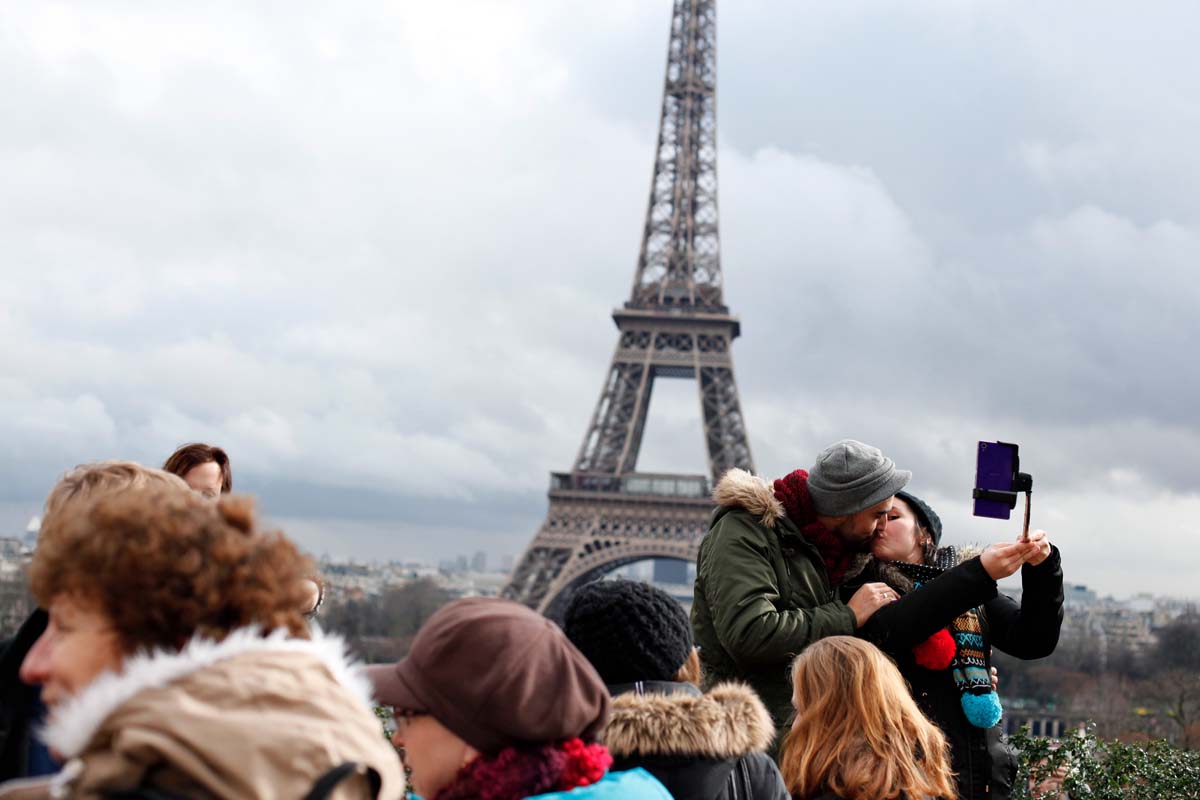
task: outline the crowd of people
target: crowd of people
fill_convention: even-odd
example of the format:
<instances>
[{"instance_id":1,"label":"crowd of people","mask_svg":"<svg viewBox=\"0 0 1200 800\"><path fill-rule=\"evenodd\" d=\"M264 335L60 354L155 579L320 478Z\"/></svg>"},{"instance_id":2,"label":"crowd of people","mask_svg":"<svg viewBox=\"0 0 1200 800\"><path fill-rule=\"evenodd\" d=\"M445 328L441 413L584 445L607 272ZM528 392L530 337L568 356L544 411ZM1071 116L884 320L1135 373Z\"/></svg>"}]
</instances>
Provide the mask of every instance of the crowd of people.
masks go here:
<instances>
[{"instance_id":1,"label":"crowd of people","mask_svg":"<svg viewBox=\"0 0 1200 800\"><path fill-rule=\"evenodd\" d=\"M929 505L905 490L911 476L873 447L845 439L818 454L814 466L771 482L733 469L716 485L713 522L700 547L691 615L661 589L637 582L604 579L575 588L560 622L499 598L466 598L446 604L422 626L404 660L364 668L351 660L342 641L312 622L324 590L313 563L281 532L261 529L250 498L232 495L232 471L225 451L202 443L182 446L158 470L123 461L96 462L70 470L48 494L29 579L38 607L0 654L0 798L358 798L630 800L1007 798L1012 790L1016 762L998 726L1003 711L989 657L993 646L1020 658L1042 658L1057 645L1063 600L1060 555L1043 531L974 551L942 545L942 521ZM996 582L1020 572L1023 589L1019 603L999 593ZM389 709L390 743L375 708Z\"/></svg>"}]
</instances>

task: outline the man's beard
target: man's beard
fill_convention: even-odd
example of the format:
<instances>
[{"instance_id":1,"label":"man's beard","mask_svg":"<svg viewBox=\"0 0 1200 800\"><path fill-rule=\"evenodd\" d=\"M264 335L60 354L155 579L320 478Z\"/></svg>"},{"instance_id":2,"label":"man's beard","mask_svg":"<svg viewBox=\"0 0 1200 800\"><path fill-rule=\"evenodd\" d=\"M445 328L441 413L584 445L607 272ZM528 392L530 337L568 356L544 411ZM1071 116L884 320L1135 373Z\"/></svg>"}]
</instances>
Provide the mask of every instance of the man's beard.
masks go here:
<instances>
[{"instance_id":1,"label":"man's beard","mask_svg":"<svg viewBox=\"0 0 1200 800\"><path fill-rule=\"evenodd\" d=\"M855 542L847 542L848 549L856 553L862 553L871 551L874 536L873 534L865 537L859 541Z\"/></svg>"},{"instance_id":2,"label":"man's beard","mask_svg":"<svg viewBox=\"0 0 1200 800\"><path fill-rule=\"evenodd\" d=\"M869 534L861 538L853 538L846 533L843 527L839 526L835 531L836 535L840 538L848 551L854 553L858 553L869 552L874 538L874 530Z\"/></svg>"}]
</instances>

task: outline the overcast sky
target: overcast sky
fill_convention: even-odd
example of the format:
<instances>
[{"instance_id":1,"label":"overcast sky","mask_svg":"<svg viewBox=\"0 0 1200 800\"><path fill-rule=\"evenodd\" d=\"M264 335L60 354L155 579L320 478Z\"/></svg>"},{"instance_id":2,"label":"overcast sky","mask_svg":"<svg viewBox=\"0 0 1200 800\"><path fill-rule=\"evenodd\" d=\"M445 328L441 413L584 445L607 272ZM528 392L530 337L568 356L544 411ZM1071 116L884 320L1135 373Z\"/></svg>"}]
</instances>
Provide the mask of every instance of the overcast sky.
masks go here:
<instances>
[{"instance_id":1,"label":"overcast sky","mask_svg":"<svg viewBox=\"0 0 1200 800\"><path fill-rule=\"evenodd\" d=\"M78 462L116 456L156 464L184 440L219 442L232 454L237 488L259 493L265 510L316 554L426 560L475 550L519 554L545 515L548 472L571 467L616 340L609 313L628 296L650 182L671 0L416 2L97 2L5 2L0 23L0 534L20 532L59 473ZM733 354L756 466L767 477L809 465L818 449L844 436L875 443L916 474L911 488L940 510L950 543L1012 538L1020 524L973 520L968 511L977 439L1017 441L1036 485L1034 520L1061 546L1068 580L1108 592L1197 594L1200 451L1200 279L1200 9L1189 3L1046 2L737 0L719 5L719 178L726 301L744 324ZM659 381L639 469L705 471L694 383Z\"/></svg>"}]
</instances>

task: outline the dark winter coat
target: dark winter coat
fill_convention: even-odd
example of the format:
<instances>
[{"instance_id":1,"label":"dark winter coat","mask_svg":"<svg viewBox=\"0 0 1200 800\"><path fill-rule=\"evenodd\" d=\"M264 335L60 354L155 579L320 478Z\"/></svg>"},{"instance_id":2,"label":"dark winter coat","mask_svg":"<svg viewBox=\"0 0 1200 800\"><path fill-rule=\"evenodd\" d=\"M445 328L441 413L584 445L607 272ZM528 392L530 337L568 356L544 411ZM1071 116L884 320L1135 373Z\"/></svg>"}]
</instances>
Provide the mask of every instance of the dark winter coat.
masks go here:
<instances>
[{"instance_id":1,"label":"dark winter coat","mask_svg":"<svg viewBox=\"0 0 1200 800\"><path fill-rule=\"evenodd\" d=\"M29 748L32 734L28 714L40 691L40 687L26 685L19 679L19 669L26 655L46 628L48 618L45 611L37 608L23 624L14 638L0 644L0 781L26 776L28 772Z\"/></svg>"},{"instance_id":2,"label":"dark winter coat","mask_svg":"<svg viewBox=\"0 0 1200 800\"><path fill-rule=\"evenodd\" d=\"M986 643L1022 660L1048 657L1056 648L1063 616L1063 581L1059 551L1055 548L1040 566L1022 566L1022 602L997 593L995 582L987 574L978 557L966 559L913 592L913 583L897 570L869 559L860 573L844 582L840 590L846 599L864 582L884 581L904 597L877 612L858 633L878 645L895 660L922 711L945 732L949 742L961 800L1010 797L1016 766L1015 758L999 726L984 730L969 724L961 708L961 695L950 669L932 671L917 665L911 649L937 631L948 626L958 614L976 607Z\"/></svg>"},{"instance_id":3,"label":"dark winter coat","mask_svg":"<svg viewBox=\"0 0 1200 800\"><path fill-rule=\"evenodd\" d=\"M601 738L614 758L613 771L641 767L655 776L677 800L790 800L775 762L764 752L770 745L775 733L770 715L754 692L741 684L722 684L703 694L694 686L686 683L646 682L610 688L614 696L611 717Z\"/></svg>"},{"instance_id":4,"label":"dark winter coat","mask_svg":"<svg viewBox=\"0 0 1200 800\"><path fill-rule=\"evenodd\" d=\"M707 681L714 683L736 680L748 682L764 702L781 731L791 713L791 684L788 674L789 662L810 643L827 636L854 634L856 617L831 586L821 555L785 513L767 481L735 468L719 481L713 494L718 506L708 533L700 543L691 617L695 642L699 647Z\"/></svg>"}]
</instances>

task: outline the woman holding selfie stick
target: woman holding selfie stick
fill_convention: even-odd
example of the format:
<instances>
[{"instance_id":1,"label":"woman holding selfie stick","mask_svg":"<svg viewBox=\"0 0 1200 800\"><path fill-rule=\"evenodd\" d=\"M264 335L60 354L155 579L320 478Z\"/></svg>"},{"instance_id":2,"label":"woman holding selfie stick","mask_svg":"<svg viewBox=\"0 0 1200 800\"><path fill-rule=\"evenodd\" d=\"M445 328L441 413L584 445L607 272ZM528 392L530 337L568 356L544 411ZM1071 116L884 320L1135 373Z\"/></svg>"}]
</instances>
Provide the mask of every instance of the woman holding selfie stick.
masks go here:
<instances>
[{"instance_id":1,"label":"woman holding selfie stick","mask_svg":"<svg viewBox=\"0 0 1200 800\"><path fill-rule=\"evenodd\" d=\"M879 646L895 660L921 710L944 731L950 743L960 798L1008 798L1017 766L998 725L1002 709L989 672L992 646L1020 659L1047 657L1056 648L1063 615L1062 574L1058 549L1049 543L1045 531L1031 531L1028 540L992 545L979 554L940 546L942 521L927 504L905 491L897 494L885 528L872 542L872 556L860 564L861 569L841 585L843 597L865 582L886 582L902 599L882 609L856 633ZM1020 603L998 592L995 582L1021 569L1023 591Z\"/></svg>"}]
</instances>

